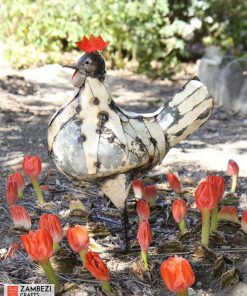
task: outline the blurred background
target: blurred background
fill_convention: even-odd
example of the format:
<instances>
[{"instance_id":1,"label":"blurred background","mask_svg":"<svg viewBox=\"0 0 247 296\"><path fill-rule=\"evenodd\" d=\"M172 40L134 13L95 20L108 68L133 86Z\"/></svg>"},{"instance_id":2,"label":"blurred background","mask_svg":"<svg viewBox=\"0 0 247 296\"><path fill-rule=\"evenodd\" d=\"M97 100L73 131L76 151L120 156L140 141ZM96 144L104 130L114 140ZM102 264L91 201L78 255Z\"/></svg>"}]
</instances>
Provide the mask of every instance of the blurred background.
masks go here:
<instances>
[{"instance_id":1,"label":"blurred background","mask_svg":"<svg viewBox=\"0 0 247 296\"><path fill-rule=\"evenodd\" d=\"M115 68L129 67L135 71L147 74L151 76L168 77L179 69L182 62L194 61L203 55L206 47L211 45L218 46L228 55L233 55L237 57L246 57L247 41L247 16L246 1L240 0L150 0L89 0L34 0L4 0L0 5L0 36L4 44L4 54L14 67L20 69L43 65L49 63L60 63L69 58L75 47L74 42L81 39L83 35L100 34L110 42L105 55L108 61L108 67Z\"/></svg>"}]
</instances>

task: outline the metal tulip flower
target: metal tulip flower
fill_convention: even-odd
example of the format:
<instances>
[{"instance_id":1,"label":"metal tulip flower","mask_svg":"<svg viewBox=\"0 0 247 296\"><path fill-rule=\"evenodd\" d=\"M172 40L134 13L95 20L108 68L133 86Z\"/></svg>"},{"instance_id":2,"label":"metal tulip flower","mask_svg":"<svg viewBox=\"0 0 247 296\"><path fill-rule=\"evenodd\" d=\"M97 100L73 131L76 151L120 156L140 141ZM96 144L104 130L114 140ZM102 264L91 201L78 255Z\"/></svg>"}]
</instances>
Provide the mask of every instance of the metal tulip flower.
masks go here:
<instances>
[{"instance_id":1,"label":"metal tulip flower","mask_svg":"<svg viewBox=\"0 0 247 296\"><path fill-rule=\"evenodd\" d=\"M141 255L144 265L144 267L145 271L148 267L148 251L149 247L153 240L153 234L148 220L144 220L140 222L138 229L137 235L137 239L141 248Z\"/></svg>"},{"instance_id":2,"label":"metal tulip flower","mask_svg":"<svg viewBox=\"0 0 247 296\"><path fill-rule=\"evenodd\" d=\"M14 181L8 179L7 185L6 196L6 200L9 205L15 204L17 202L18 198L18 190L17 183Z\"/></svg>"},{"instance_id":3,"label":"metal tulip flower","mask_svg":"<svg viewBox=\"0 0 247 296\"><path fill-rule=\"evenodd\" d=\"M107 295L113 295L112 292L109 280L110 280L110 274L108 269L106 265L99 255L95 252L91 251L88 251L85 255L85 267L96 279L100 281L103 292Z\"/></svg>"},{"instance_id":4,"label":"metal tulip flower","mask_svg":"<svg viewBox=\"0 0 247 296\"><path fill-rule=\"evenodd\" d=\"M187 231L185 222L185 218L187 214L187 207L185 201L182 199L178 199L174 201L172 205L172 213L174 220L178 223L181 234L183 234Z\"/></svg>"},{"instance_id":5,"label":"metal tulip flower","mask_svg":"<svg viewBox=\"0 0 247 296\"><path fill-rule=\"evenodd\" d=\"M66 235L70 246L74 252L78 252L82 261L83 264L85 264L85 255L88 251L88 248L90 244L90 242L88 234L86 228L80 225L76 225L72 228L68 228Z\"/></svg>"},{"instance_id":6,"label":"metal tulip flower","mask_svg":"<svg viewBox=\"0 0 247 296\"><path fill-rule=\"evenodd\" d=\"M171 292L177 293L178 296L187 296L189 295L188 290L188 288L192 286L194 284L195 280L195 276L191 266L189 262L185 259L181 257L176 256L172 257L171 257L167 260L162 263L160 268L161 272L161 276L167 287Z\"/></svg>"},{"instance_id":7,"label":"metal tulip flower","mask_svg":"<svg viewBox=\"0 0 247 296\"><path fill-rule=\"evenodd\" d=\"M40 188L38 180L39 175L41 174L42 166L41 160L39 156L25 155L23 161L22 166L23 170L28 177L29 177L31 181L36 194L40 205L44 204L44 200L41 188Z\"/></svg>"},{"instance_id":8,"label":"metal tulip flower","mask_svg":"<svg viewBox=\"0 0 247 296\"><path fill-rule=\"evenodd\" d=\"M53 249L54 251L58 249L59 247L59 243L62 239L63 234L62 231L62 227L60 219L57 215L53 214L43 214L40 218L39 224L39 228L41 229L45 229L49 233L53 240Z\"/></svg>"},{"instance_id":9,"label":"metal tulip flower","mask_svg":"<svg viewBox=\"0 0 247 296\"><path fill-rule=\"evenodd\" d=\"M17 186L18 196L19 197L23 197L23 191L25 187L25 183L24 178L21 173L17 172L15 173L14 173L8 176L8 182L15 182Z\"/></svg>"},{"instance_id":10,"label":"metal tulip flower","mask_svg":"<svg viewBox=\"0 0 247 296\"><path fill-rule=\"evenodd\" d=\"M143 114L126 111L116 104L112 97L106 74L104 58L98 53L105 48L108 42L104 42L100 35L96 38L92 35L89 39L85 37L77 44L85 53L75 64L65 66L75 70L71 80L75 89L74 95L54 114L49 124L48 133L48 149L51 157L62 172L73 180L93 182L98 184L101 189L117 208L122 209L126 215L125 204L133 180L141 176L161 162L170 149L190 135L208 120L213 108L213 100L205 85L196 77L189 81L175 94L171 100L152 113Z\"/></svg>"},{"instance_id":11,"label":"metal tulip flower","mask_svg":"<svg viewBox=\"0 0 247 296\"><path fill-rule=\"evenodd\" d=\"M22 206L13 204L14 205L10 205L10 213L13 220L14 226L17 228L22 228L27 230L31 229L31 220L29 215L26 209Z\"/></svg>"},{"instance_id":12,"label":"metal tulip flower","mask_svg":"<svg viewBox=\"0 0 247 296\"><path fill-rule=\"evenodd\" d=\"M47 230L43 229L39 229L35 231L30 231L28 234L24 235L23 234L20 238L25 249L29 256L33 261L37 261L43 269L50 283L55 285L55 288L58 289L59 287L59 282L54 270L51 264L49 259L53 254L53 241L52 237Z\"/></svg>"},{"instance_id":13,"label":"metal tulip flower","mask_svg":"<svg viewBox=\"0 0 247 296\"><path fill-rule=\"evenodd\" d=\"M136 211L139 217L140 222L144 221L145 220L150 218L150 208L148 203L143 199L139 199L136 204Z\"/></svg>"}]
</instances>

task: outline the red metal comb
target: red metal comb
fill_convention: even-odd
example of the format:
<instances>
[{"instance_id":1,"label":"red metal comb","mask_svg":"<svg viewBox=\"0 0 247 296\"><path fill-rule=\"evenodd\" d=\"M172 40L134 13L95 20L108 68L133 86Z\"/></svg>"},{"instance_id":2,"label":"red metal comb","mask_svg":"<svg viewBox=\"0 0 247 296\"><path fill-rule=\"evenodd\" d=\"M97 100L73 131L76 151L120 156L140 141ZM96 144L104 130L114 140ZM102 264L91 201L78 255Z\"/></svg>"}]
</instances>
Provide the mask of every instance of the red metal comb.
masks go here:
<instances>
[{"instance_id":1,"label":"red metal comb","mask_svg":"<svg viewBox=\"0 0 247 296\"><path fill-rule=\"evenodd\" d=\"M109 44L109 42L105 42L100 35L97 38L93 35L91 35L89 39L88 39L85 35L81 41L76 42L76 44L82 51L90 53L90 52L101 51Z\"/></svg>"}]
</instances>

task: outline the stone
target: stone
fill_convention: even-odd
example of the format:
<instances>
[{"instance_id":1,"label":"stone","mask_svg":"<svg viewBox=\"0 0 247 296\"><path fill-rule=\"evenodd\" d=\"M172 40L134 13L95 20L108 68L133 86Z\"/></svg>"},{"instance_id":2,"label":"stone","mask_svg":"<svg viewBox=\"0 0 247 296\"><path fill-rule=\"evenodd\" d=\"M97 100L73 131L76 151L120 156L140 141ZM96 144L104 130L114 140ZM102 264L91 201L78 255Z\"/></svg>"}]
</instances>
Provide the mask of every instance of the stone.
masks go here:
<instances>
[{"instance_id":1,"label":"stone","mask_svg":"<svg viewBox=\"0 0 247 296\"><path fill-rule=\"evenodd\" d=\"M217 105L222 106L225 110L230 111L245 113L247 113L247 59L245 58L235 59L230 56L223 56L222 52L215 47L211 47L206 50L205 55L199 63L198 70L198 74L201 81L206 84L214 98Z\"/></svg>"}]
</instances>

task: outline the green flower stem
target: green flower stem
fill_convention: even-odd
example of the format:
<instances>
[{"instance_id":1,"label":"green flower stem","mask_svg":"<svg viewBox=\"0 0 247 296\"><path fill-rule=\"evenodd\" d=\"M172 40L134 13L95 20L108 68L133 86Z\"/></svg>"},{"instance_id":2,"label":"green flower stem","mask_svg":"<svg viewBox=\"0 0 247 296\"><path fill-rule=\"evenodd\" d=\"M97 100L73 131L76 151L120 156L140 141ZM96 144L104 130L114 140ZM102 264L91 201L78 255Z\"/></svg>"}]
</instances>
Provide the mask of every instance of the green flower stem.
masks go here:
<instances>
[{"instance_id":1,"label":"green flower stem","mask_svg":"<svg viewBox=\"0 0 247 296\"><path fill-rule=\"evenodd\" d=\"M180 231L181 231L181 234L185 233L187 230L184 218L183 220L178 223Z\"/></svg>"},{"instance_id":2,"label":"green flower stem","mask_svg":"<svg viewBox=\"0 0 247 296\"><path fill-rule=\"evenodd\" d=\"M31 181L37 197L40 204L43 204L44 202L44 200L43 195L38 182L38 178L36 177L31 177Z\"/></svg>"},{"instance_id":3,"label":"green flower stem","mask_svg":"<svg viewBox=\"0 0 247 296\"><path fill-rule=\"evenodd\" d=\"M56 251L59 247L59 243L57 243L53 242L53 251Z\"/></svg>"},{"instance_id":4,"label":"green flower stem","mask_svg":"<svg viewBox=\"0 0 247 296\"><path fill-rule=\"evenodd\" d=\"M212 210L211 223L210 230L210 234L211 232L216 230L218 226L218 205L213 209Z\"/></svg>"},{"instance_id":5,"label":"green flower stem","mask_svg":"<svg viewBox=\"0 0 247 296\"><path fill-rule=\"evenodd\" d=\"M23 198L23 192L22 191L18 191L18 196L19 198Z\"/></svg>"},{"instance_id":6,"label":"green flower stem","mask_svg":"<svg viewBox=\"0 0 247 296\"><path fill-rule=\"evenodd\" d=\"M100 281L102 289L104 292L105 293L108 295L110 295L112 292L110 284L108 281Z\"/></svg>"},{"instance_id":7,"label":"green flower stem","mask_svg":"<svg viewBox=\"0 0 247 296\"><path fill-rule=\"evenodd\" d=\"M83 250L79 252L80 258L83 264L84 267L85 265L85 255L88 251L87 247L86 249L83 249Z\"/></svg>"},{"instance_id":8,"label":"green flower stem","mask_svg":"<svg viewBox=\"0 0 247 296\"><path fill-rule=\"evenodd\" d=\"M201 211L202 219L202 229L201 242L203 245L208 246L209 241L210 225L210 210L208 209L204 209Z\"/></svg>"},{"instance_id":9,"label":"green flower stem","mask_svg":"<svg viewBox=\"0 0 247 296\"><path fill-rule=\"evenodd\" d=\"M50 284L54 284L57 289L59 286L59 282L54 270L49 260L45 261L40 261L39 263L40 265L43 269L50 283Z\"/></svg>"},{"instance_id":10,"label":"green flower stem","mask_svg":"<svg viewBox=\"0 0 247 296\"><path fill-rule=\"evenodd\" d=\"M234 193L236 192L237 185L237 181L238 177L235 173L235 175L232 175L232 181L231 192Z\"/></svg>"},{"instance_id":11,"label":"green flower stem","mask_svg":"<svg viewBox=\"0 0 247 296\"><path fill-rule=\"evenodd\" d=\"M152 208L156 207L156 199L150 199L149 204L150 208Z\"/></svg>"},{"instance_id":12,"label":"green flower stem","mask_svg":"<svg viewBox=\"0 0 247 296\"><path fill-rule=\"evenodd\" d=\"M143 261L144 265L144 269L145 271L148 267L148 262L147 251L143 251L142 249L141 253L141 257Z\"/></svg>"},{"instance_id":13,"label":"green flower stem","mask_svg":"<svg viewBox=\"0 0 247 296\"><path fill-rule=\"evenodd\" d=\"M186 290L178 292L178 294L176 295L181 296L188 296L189 294L188 293L188 289L186 289Z\"/></svg>"}]
</instances>

